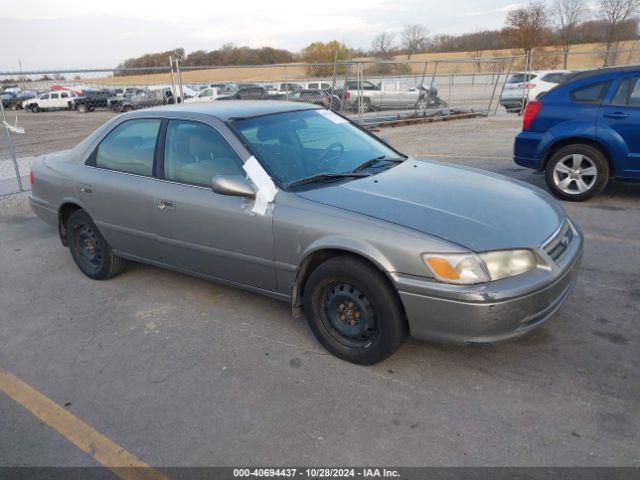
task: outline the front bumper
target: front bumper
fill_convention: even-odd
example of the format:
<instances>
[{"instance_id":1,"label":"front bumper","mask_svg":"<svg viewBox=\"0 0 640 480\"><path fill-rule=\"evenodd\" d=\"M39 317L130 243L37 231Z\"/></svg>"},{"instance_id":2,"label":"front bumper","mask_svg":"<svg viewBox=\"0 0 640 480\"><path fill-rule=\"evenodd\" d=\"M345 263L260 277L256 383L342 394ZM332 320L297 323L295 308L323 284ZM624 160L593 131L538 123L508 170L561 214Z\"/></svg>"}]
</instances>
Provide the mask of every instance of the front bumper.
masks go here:
<instances>
[{"instance_id":1,"label":"front bumper","mask_svg":"<svg viewBox=\"0 0 640 480\"><path fill-rule=\"evenodd\" d=\"M576 282L583 249L583 236L577 229L576 235L563 257L551 270L536 270L523 275L475 286L455 286L398 274L393 274L408 320L411 334L414 338L450 343L468 344L473 343L494 343L522 335L538 327L553 315L568 296Z\"/></svg>"}]
</instances>

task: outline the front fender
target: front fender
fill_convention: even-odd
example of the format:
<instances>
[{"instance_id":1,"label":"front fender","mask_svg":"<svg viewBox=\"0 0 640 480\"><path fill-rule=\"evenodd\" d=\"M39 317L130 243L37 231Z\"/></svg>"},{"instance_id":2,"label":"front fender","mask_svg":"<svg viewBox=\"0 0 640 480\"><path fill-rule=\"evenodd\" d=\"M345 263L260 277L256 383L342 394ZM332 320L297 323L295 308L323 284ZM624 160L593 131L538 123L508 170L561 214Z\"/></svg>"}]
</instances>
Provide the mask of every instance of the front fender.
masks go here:
<instances>
[{"instance_id":1,"label":"front fender","mask_svg":"<svg viewBox=\"0 0 640 480\"><path fill-rule=\"evenodd\" d=\"M307 248L302 252L301 257L303 260L300 265L308 258L315 253L322 250L342 250L364 257L373 263L381 270L385 272L391 272L396 271L396 268L390 260L377 248L364 240L336 235L328 235L317 239L307 246Z\"/></svg>"}]
</instances>

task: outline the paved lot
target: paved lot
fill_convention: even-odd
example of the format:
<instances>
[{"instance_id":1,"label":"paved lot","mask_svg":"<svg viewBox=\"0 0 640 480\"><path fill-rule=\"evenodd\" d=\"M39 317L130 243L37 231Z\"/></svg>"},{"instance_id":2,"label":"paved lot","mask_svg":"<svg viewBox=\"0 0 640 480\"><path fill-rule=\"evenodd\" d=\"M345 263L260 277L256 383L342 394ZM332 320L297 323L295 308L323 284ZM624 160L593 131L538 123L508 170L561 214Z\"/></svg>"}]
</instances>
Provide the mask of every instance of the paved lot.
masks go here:
<instances>
[{"instance_id":1,"label":"paved lot","mask_svg":"<svg viewBox=\"0 0 640 480\"><path fill-rule=\"evenodd\" d=\"M150 465L381 464L398 465L640 465L640 323L640 208L640 187L612 184L602 196L585 204L564 204L587 236L583 269L575 291L547 325L524 338L494 347L462 348L408 340L392 358L371 368L347 364L323 352L303 321L292 318L287 304L178 274L132 263L123 275L107 282L93 282L80 274L54 230L31 215L19 195L0 199L0 365ZM380 134L408 153L476 166L542 185L542 176L518 168L508 160L520 119L505 115L489 120L475 120L383 129ZM0 465L91 465L95 462L10 399L0 394Z\"/></svg>"}]
</instances>

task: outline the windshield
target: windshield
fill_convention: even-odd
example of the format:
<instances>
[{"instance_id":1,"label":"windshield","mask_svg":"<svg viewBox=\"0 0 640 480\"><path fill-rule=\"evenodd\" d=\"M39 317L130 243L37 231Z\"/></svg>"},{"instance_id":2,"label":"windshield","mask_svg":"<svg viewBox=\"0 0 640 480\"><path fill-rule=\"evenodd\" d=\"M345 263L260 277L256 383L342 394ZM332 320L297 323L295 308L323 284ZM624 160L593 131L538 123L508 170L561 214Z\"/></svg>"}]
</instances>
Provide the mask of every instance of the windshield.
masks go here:
<instances>
[{"instance_id":1,"label":"windshield","mask_svg":"<svg viewBox=\"0 0 640 480\"><path fill-rule=\"evenodd\" d=\"M234 121L234 126L259 158L261 162L280 183L289 184L315 175L348 173L371 159L398 158L399 154L346 120L330 111L323 109L288 112ZM378 173L377 168L368 173Z\"/></svg>"}]
</instances>

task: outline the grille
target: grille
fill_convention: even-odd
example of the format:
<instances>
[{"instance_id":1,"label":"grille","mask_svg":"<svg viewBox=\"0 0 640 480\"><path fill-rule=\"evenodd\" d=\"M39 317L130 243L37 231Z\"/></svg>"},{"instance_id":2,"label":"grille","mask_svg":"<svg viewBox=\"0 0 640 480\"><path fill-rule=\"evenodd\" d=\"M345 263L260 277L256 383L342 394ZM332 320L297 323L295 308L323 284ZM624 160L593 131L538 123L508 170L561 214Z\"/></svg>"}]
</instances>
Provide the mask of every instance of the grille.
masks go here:
<instances>
[{"instance_id":1,"label":"grille","mask_svg":"<svg viewBox=\"0 0 640 480\"><path fill-rule=\"evenodd\" d=\"M553 261L559 260L564 254L570 245L574 237L574 231L567 220L558 233L553 236L543 247L546 253L550 256Z\"/></svg>"}]
</instances>

